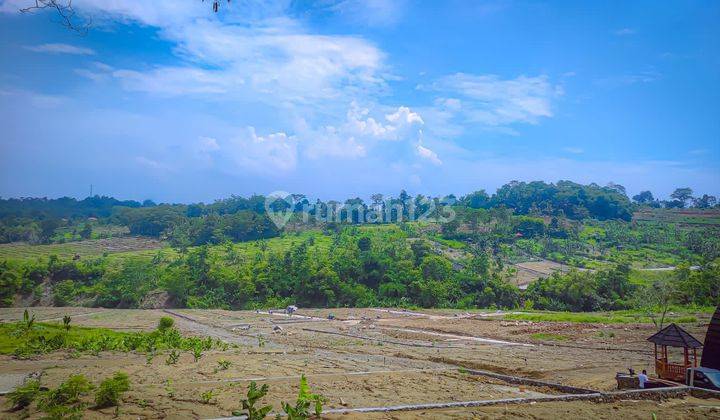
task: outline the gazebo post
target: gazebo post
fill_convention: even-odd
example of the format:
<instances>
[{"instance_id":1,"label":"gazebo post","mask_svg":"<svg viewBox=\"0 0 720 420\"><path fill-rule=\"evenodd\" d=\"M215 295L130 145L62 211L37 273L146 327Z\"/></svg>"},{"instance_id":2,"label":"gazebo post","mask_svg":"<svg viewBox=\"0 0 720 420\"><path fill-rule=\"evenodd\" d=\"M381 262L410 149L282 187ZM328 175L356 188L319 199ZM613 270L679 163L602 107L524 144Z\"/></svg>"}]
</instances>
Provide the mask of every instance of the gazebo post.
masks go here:
<instances>
[{"instance_id":1,"label":"gazebo post","mask_svg":"<svg viewBox=\"0 0 720 420\"><path fill-rule=\"evenodd\" d=\"M684 365L687 367L689 364L689 355L688 348L686 347L683 348L684 352Z\"/></svg>"},{"instance_id":2,"label":"gazebo post","mask_svg":"<svg viewBox=\"0 0 720 420\"><path fill-rule=\"evenodd\" d=\"M697 367L697 349L695 348L693 348L693 367Z\"/></svg>"}]
</instances>

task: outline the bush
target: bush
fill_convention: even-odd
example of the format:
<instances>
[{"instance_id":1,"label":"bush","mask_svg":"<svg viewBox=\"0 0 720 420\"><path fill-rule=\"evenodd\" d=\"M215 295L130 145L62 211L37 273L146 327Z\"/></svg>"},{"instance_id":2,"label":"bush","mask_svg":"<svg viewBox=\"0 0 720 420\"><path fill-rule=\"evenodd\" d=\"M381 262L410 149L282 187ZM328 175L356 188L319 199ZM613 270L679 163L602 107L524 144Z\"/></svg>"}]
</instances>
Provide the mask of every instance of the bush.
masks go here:
<instances>
[{"instance_id":1,"label":"bush","mask_svg":"<svg viewBox=\"0 0 720 420\"><path fill-rule=\"evenodd\" d=\"M264 384L258 389L255 381L252 381L249 385L246 399L241 399L242 407L248 420L255 420L264 419L267 414L272 410L272 406L269 405L256 408L256 403L267 394L269 388L268 384ZM243 414L240 411L237 415ZM232 413L236 416L236 411Z\"/></svg>"},{"instance_id":2,"label":"bush","mask_svg":"<svg viewBox=\"0 0 720 420\"><path fill-rule=\"evenodd\" d=\"M7 395L9 405L14 409L20 409L28 406L38 397L40 390L39 381L35 380L30 380Z\"/></svg>"},{"instance_id":3,"label":"bush","mask_svg":"<svg viewBox=\"0 0 720 420\"><path fill-rule=\"evenodd\" d=\"M118 405L122 393L128 391L130 387L128 375L122 372L116 372L113 376L102 381L95 395L95 403L97 408L104 408Z\"/></svg>"},{"instance_id":4,"label":"bush","mask_svg":"<svg viewBox=\"0 0 720 420\"><path fill-rule=\"evenodd\" d=\"M312 404L315 416L319 418L322 413L322 408L326 398L321 395L311 393L304 373L301 377L298 396L294 406L293 406L286 402L281 403L283 410L289 419L307 419L309 416L309 409Z\"/></svg>"},{"instance_id":5,"label":"bush","mask_svg":"<svg viewBox=\"0 0 720 420\"><path fill-rule=\"evenodd\" d=\"M158 330L162 331L166 331L174 326L174 319L170 317L161 317L158 324Z\"/></svg>"},{"instance_id":6,"label":"bush","mask_svg":"<svg viewBox=\"0 0 720 420\"><path fill-rule=\"evenodd\" d=\"M40 400L38 407L40 410L50 414L49 418L79 418L81 411L85 408L85 404L80 401L80 397L88 394L93 388L93 386L84 375L72 375L55 389L47 391Z\"/></svg>"}]
</instances>

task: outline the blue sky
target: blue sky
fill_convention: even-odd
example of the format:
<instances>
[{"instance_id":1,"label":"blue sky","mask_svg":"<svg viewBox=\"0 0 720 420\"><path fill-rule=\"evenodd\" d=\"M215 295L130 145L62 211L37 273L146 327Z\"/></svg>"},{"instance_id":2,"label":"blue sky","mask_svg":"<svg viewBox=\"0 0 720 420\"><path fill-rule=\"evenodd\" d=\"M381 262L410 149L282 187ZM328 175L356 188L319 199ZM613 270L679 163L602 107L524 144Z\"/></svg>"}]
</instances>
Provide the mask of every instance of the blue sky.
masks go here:
<instances>
[{"instance_id":1,"label":"blue sky","mask_svg":"<svg viewBox=\"0 0 720 420\"><path fill-rule=\"evenodd\" d=\"M74 0L78 13L93 23L85 37L65 29L51 13L18 14L28 0L0 0L0 107L0 196L86 196L91 183L98 194L170 202L207 201L226 196L287 190L325 199L398 193L402 187L415 194L464 194L481 188L491 192L510 180L561 180L623 184L631 195L645 188L664 198L676 187L689 186L699 193L720 194L720 24L720 2L583 2L447 1L318 1L270 2L233 0L216 14L201 0Z\"/></svg>"}]
</instances>

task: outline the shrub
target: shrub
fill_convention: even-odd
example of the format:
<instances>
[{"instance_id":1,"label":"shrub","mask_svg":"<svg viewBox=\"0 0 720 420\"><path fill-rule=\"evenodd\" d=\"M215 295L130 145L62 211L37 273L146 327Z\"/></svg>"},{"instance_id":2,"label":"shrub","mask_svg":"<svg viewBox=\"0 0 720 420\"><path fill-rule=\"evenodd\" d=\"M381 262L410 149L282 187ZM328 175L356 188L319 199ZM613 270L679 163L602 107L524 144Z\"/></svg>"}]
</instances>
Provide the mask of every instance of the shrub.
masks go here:
<instances>
[{"instance_id":1,"label":"shrub","mask_svg":"<svg viewBox=\"0 0 720 420\"><path fill-rule=\"evenodd\" d=\"M169 354L167 359L166 360L166 364L170 365L174 365L178 362L180 354L180 353L175 350L172 350Z\"/></svg>"},{"instance_id":2,"label":"shrub","mask_svg":"<svg viewBox=\"0 0 720 420\"><path fill-rule=\"evenodd\" d=\"M39 380L29 380L24 384L8 394L7 397L7 403L14 409L20 409L28 406L36 399L40 392Z\"/></svg>"},{"instance_id":3,"label":"shrub","mask_svg":"<svg viewBox=\"0 0 720 420\"><path fill-rule=\"evenodd\" d=\"M294 420L307 419L309 416L309 408L313 404L315 416L319 418L322 413L323 404L326 400L326 398L318 394L311 393L304 373L301 377L298 396L294 406L293 406L286 402L281 403L283 410L287 415L288 419Z\"/></svg>"},{"instance_id":4,"label":"shrub","mask_svg":"<svg viewBox=\"0 0 720 420\"><path fill-rule=\"evenodd\" d=\"M166 331L174 326L174 319L170 317L161 317L158 324L158 330L162 331Z\"/></svg>"},{"instance_id":5,"label":"shrub","mask_svg":"<svg viewBox=\"0 0 720 420\"><path fill-rule=\"evenodd\" d=\"M102 381L95 395L95 404L97 408L104 408L118 405L121 395L125 392L129 390L130 386L128 375L123 372L116 372L113 376Z\"/></svg>"},{"instance_id":6,"label":"shrub","mask_svg":"<svg viewBox=\"0 0 720 420\"><path fill-rule=\"evenodd\" d=\"M269 388L267 384L263 384L258 390L256 381L252 381L249 385L247 393L247 398L241 400L242 407L248 420L255 420L264 419L267 414L272 410L272 406L269 405L258 408L255 407L256 403L267 394Z\"/></svg>"},{"instance_id":7,"label":"shrub","mask_svg":"<svg viewBox=\"0 0 720 420\"><path fill-rule=\"evenodd\" d=\"M55 389L47 391L40 400L38 407L40 410L48 413L50 418L80 418L79 413L85 408L85 404L80 401L80 397L88 394L93 388L93 386L84 375L71 375L66 381L61 384Z\"/></svg>"}]
</instances>

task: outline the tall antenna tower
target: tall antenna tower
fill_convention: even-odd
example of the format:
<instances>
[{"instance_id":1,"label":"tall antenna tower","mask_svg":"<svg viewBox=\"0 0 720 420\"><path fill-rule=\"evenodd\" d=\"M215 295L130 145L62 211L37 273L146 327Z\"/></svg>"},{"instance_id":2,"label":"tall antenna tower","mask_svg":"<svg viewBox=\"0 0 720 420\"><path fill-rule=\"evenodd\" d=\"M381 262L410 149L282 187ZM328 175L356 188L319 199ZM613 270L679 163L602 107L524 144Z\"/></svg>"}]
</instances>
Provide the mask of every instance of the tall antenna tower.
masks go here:
<instances>
[{"instance_id":1,"label":"tall antenna tower","mask_svg":"<svg viewBox=\"0 0 720 420\"><path fill-rule=\"evenodd\" d=\"M93 186L94 185L90 184L90 197L93 197Z\"/></svg>"}]
</instances>

